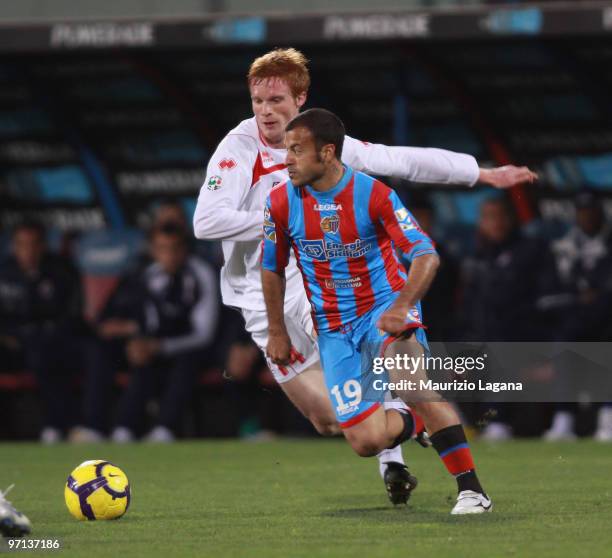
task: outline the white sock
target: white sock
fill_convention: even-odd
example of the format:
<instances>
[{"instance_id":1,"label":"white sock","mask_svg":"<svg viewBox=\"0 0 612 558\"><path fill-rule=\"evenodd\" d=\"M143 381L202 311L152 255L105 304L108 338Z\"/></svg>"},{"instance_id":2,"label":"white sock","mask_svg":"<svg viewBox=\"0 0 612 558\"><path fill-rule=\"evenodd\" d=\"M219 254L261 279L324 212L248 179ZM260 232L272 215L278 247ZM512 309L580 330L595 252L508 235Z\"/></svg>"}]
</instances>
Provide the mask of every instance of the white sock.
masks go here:
<instances>
[{"instance_id":1,"label":"white sock","mask_svg":"<svg viewBox=\"0 0 612 558\"><path fill-rule=\"evenodd\" d=\"M377 456L379 463L379 469L381 477L384 479L384 475L386 471L388 462L395 462L404 464L404 460L400 444L394 448L381 451ZM403 409L407 408L406 404L401 399L397 398L393 400L384 402L384 406L385 410L390 409Z\"/></svg>"}]
</instances>

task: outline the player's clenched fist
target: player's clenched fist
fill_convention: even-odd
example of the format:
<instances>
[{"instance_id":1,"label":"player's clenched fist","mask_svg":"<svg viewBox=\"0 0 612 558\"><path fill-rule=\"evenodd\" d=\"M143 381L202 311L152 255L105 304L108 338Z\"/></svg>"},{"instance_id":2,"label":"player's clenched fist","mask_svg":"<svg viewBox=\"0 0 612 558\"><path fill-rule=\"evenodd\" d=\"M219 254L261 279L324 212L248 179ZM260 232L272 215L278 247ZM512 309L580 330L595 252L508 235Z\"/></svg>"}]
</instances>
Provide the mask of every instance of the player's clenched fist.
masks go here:
<instances>
[{"instance_id":1,"label":"player's clenched fist","mask_svg":"<svg viewBox=\"0 0 612 558\"><path fill-rule=\"evenodd\" d=\"M392 306L381 315L377 323L377 327L394 336L398 336L406 329L406 310Z\"/></svg>"},{"instance_id":2,"label":"player's clenched fist","mask_svg":"<svg viewBox=\"0 0 612 558\"><path fill-rule=\"evenodd\" d=\"M377 322L377 327L393 336L398 337L405 335L408 332L423 326L418 322L412 320L407 323L407 312L405 308L406 307L393 305L382 314Z\"/></svg>"},{"instance_id":3,"label":"player's clenched fist","mask_svg":"<svg viewBox=\"0 0 612 558\"><path fill-rule=\"evenodd\" d=\"M277 334L270 333L266 350L267 355L275 364L283 366L290 364L292 353L292 349L291 340L288 334L286 332Z\"/></svg>"}]
</instances>

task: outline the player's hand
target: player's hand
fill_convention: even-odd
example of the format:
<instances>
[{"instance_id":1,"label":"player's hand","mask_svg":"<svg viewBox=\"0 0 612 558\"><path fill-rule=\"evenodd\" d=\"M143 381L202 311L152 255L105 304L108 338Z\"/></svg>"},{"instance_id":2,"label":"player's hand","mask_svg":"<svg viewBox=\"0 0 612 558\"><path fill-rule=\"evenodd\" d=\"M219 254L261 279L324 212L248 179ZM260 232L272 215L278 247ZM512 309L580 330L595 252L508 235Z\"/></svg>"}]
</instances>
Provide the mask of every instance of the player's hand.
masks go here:
<instances>
[{"instance_id":1,"label":"player's hand","mask_svg":"<svg viewBox=\"0 0 612 558\"><path fill-rule=\"evenodd\" d=\"M292 347L290 338L287 333L280 333L278 334L269 334L268 345L267 343L266 353L272 362L280 366L285 366L291 363L292 359Z\"/></svg>"},{"instance_id":2,"label":"player's hand","mask_svg":"<svg viewBox=\"0 0 612 558\"><path fill-rule=\"evenodd\" d=\"M403 335L407 332L422 326L420 322L413 320L407 322L407 318L409 309L403 306L397 306L393 305L383 313L377 322L377 327L395 337L399 337Z\"/></svg>"},{"instance_id":3,"label":"player's hand","mask_svg":"<svg viewBox=\"0 0 612 558\"><path fill-rule=\"evenodd\" d=\"M525 166L519 167L512 165L505 166L488 169L480 169L479 181L483 183L488 184L496 188L503 189L510 188L523 183L532 183L538 179L538 175Z\"/></svg>"}]
</instances>

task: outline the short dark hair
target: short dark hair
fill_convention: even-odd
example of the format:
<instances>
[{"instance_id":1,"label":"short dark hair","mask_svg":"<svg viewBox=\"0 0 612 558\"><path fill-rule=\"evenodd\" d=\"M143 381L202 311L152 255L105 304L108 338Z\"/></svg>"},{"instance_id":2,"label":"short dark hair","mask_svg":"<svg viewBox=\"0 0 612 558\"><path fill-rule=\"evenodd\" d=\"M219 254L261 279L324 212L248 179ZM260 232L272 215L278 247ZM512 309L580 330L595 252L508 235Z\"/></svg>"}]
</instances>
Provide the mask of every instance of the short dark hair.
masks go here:
<instances>
[{"instance_id":1,"label":"short dark hair","mask_svg":"<svg viewBox=\"0 0 612 558\"><path fill-rule=\"evenodd\" d=\"M289 122L286 127L286 132L299 127L304 127L312 133L317 149L320 150L324 145L331 144L335 145L335 155L340 161L344 141L345 129L343 122L334 114L327 110L319 108L313 108L300 113Z\"/></svg>"}]
</instances>

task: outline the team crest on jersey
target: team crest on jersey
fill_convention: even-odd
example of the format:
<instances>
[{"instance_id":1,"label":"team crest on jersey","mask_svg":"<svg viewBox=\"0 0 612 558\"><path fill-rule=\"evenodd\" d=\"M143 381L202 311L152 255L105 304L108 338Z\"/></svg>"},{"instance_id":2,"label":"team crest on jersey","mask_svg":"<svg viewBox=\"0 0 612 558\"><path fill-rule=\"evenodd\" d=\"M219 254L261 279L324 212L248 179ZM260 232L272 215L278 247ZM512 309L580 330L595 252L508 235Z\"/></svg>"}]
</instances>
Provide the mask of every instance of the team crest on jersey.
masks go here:
<instances>
[{"instance_id":1,"label":"team crest on jersey","mask_svg":"<svg viewBox=\"0 0 612 558\"><path fill-rule=\"evenodd\" d=\"M234 159L230 158L223 158L218 164L219 168L223 171L224 170L232 170L235 166L236 168L237 164Z\"/></svg>"},{"instance_id":2,"label":"team crest on jersey","mask_svg":"<svg viewBox=\"0 0 612 558\"><path fill-rule=\"evenodd\" d=\"M325 233L337 233L339 228L339 218L336 214L331 216L327 216L322 218L320 222L321 229Z\"/></svg>"},{"instance_id":3,"label":"team crest on jersey","mask_svg":"<svg viewBox=\"0 0 612 558\"><path fill-rule=\"evenodd\" d=\"M222 178L219 176L215 175L210 177L207 184L207 189L213 191L220 189L222 182Z\"/></svg>"}]
</instances>

